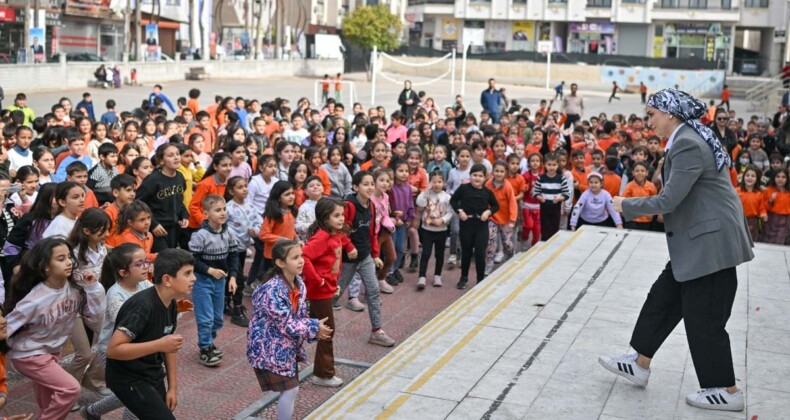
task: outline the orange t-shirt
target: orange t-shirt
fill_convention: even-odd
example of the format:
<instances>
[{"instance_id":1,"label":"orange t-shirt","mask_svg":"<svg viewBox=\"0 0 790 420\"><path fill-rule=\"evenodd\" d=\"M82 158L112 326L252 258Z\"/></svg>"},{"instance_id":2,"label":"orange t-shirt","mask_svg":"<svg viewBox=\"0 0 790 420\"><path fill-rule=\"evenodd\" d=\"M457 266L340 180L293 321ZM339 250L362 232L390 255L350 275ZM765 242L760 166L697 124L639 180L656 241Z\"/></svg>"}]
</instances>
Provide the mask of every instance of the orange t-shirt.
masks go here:
<instances>
[{"instance_id":1,"label":"orange t-shirt","mask_svg":"<svg viewBox=\"0 0 790 420\"><path fill-rule=\"evenodd\" d=\"M273 121L265 126L264 134L269 138L271 138L271 136L275 131L279 131L280 130L280 126L277 122Z\"/></svg>"},{"instance_id":2,"label":"orange t-shirt","mask_svg":"<svg viewBox=\"0 0 790 420\"><path fill-rule=\"evenodd\" d=\"M86 186L85 191L85 196L84 207L85 209L92 208L97 208L99 207L99 203L93 191L89 189Z\"/></svg>"},{"instance_id":3,"label":"orange t-shirt","mask_svg":"<svg viewBox=\"0 0 790 420\"><path fill-rule=\"evenodd\" d=\"M189 108L193 113L193 117L196 116L200 109L199 110L199 105L197 99L191 98L187 101L187 108Z\"/></svg>"},{"instance_id":4,"label":"orange t-shirt","mask_svg":"<svg viewBox=\"0 0 790 420\"><path fill-rule=\"evenodd\" d=\"M529 143L525 148L525 156L527 157L535 153L543 155L541 153L542 144L540 145L536 145L532 143Z\"/></svg>"},{"instance_id":5,"label":"orange t-shirt","mask_svg":"<svg viewBox=\"0 0 790 420\"><path fill-rule=\"evenodd\" d=\"M790 215L790 191L779 191L774 187L767 187L763 194L765 202L765 207L768 213L771 213L779 215ZM772 206L768 202L774 192L776 192L777 196Z\"/></svg>"},{"instance_id":6,"label":"orange t-shirt","mask_svg":"<svg viewBox=\"0 0 790 420\"><path fill-rule=\"evenodd\" d=\"M365 171L373 171L376 169L383 168L387 168L389 164L389 160L386 160L379 165L374 166L375 163L373 159L372 159L365 162L360 165L360 170Z\"/></svg>"},{"instance_id":7,"label":"orange t-shirt","mask_svg":"<svg viewBox=\"0 0 790 420\"><path fill-rule=\"evenodd\" d=\"M281 238L290 239L296 239L297 237L295 229L295 218L291 211L283 211L283 220L279 222L268 218L264 218L259 235L259 239L265 244L264 253L264 258L271 259L272 257L272 250L276 242Z\"/></svg>"},{"instance_id":8,"label":"orange t-shirt","mask_svg":"<svg viewBox=\"0 0 790 420\"><path fill-rule=\"evenodd\" d=\"M730 91L726 88L722 90L721 95L721 100L724 101L729 101L730 95Z\"/></svg>"},{"instance_id":9,"label":"orange t-shirt","mask_svg":"<svg viewBox=\"0 0 790 420\"><path fill-rule=\"evenodd\" d=\"M632 181L627 184L623 194L624 197L638 197L642 198L657 195L657 190L655 186L652 182L647 181L641 186L634 181ZM652 221L653 216L642 216L632 220L638 223L648 223Z\"/></svg>"},{"instance_id":10,"label":"orange t-shirt","mask_svg":"<svg viewBox=\"0 0 790 420\"><path fill-rule=\"evenodd\" d=\"M407 182L412 186L417 188L419 192L412 193L412 196L415 197L421 192L427 191L428 185L428 175L425 169L419 167L416 172L409 174Z\"/></svg>"},{"instance_id":11,"label":"orange t-shirt","mask_svg":"<svg viewBox=\"0 0 790 420\"><path fill-rule=\"evenodd\" d=\"M516 222L518 215L518 208L513 189L509 182L505 180L501 188L495 188L492 180L488 180L485 186L492 191L499 205L499 210L491 216L491 220L498 225L503 225Z\"/></svg>"},{"instance_id":12,"label":"orange t-shirt","mask_svg":"<svg viewBox=\"0 0 790 420\"><path fill-rule=\"evenodd\" d=\"M195 126L189 131L187 135L187 139L194 133L198 133L202 135L205 141L204 148L204 152L209 153L209 154L213 152L216 145L216 132L212 129L204 129L199 126Z\"/></svg>"},{"instance_id":13,"label":"orange t-shirt","mask_svg":"<svg viewBox=\"0 0 790 420\"><path fill-rule=\"evenodd\" d=\"M598 139L597 144L599 148L605 152L612 144L618 142L618 139L614 137L611 137L607 138L602 138Z\"/></svg>"},{"instance_id":14,"label":"orange t-shirt","mask_svg":"<svg viewBox=\"0 0 790 420\"><path fill-rule=\"evenodd\" d=\"M109 235L105 241L106 245L112 247L116 247L123 243L121 239L121 235L115 232L118 220L118 216L120 212L120 210L117 205L113 202L108 205L104 208L105 213L110 217L111 223L109 231Z\"/></svg>"},{"instance_id":15,"label":"orange t-shirt","mask_svg":"<svg viewBox=\"0 0 790 420\"><path fill-rule=\"evenodd\" d=\"M224 197L226 186L226 184L217 184L215 176L209 176L198 183L189 206L189 228L193 229L197 229L206 218L202 206L202 201L207 195L215 194Z\"/></svg>"},{"instance_id":16,"label":"orange t-shirt","mask_svg":"<svg viewBox=\"0 0 790 420\"><path fill-rule=\"evenodd\" d=\"M579 190L579 194L574 194L574 205L578 198L581 194L588 189L588 183L587 176L589 172L586 170L583 172L579 172L574 167L571 171L574 181L578 182L578 188L573 188Z\"/></svg>"},{"instance_id":17,"label":"orange t-shirt","mask_svg":"<svg viewBox=\"0 0 790 420\"><path fill-rule=\"evenodd\" d=\"M618 196L620 192L620 188L622 184L622 178L615 173L603 174L603 189L610 193L612 197Z\"/></svg>"},{"instance_id":18,"label":"orange t-shirt","mask_svg":"<svg viewBox=\"0 0 790 420\"><path fill-rule=\"evenodd\" d=\"M767 200L765 200L763 192L759 190L755 191L746 191L739 187L737 191L742 203L744 209L744 213L747 218L760 217L767 215L766 204L767 206Z\"/></svg>"},{"instance_id":19,"label":"orange t-shirt","mask_svg":"<svg viewBox=\"0 0 790 420\"><path fill-rule=\"evenodd\" d=\"M525 193L526 182L523 175L519 174L513 176L508 176L506 179L510 184L513 190L514 196L516 196L521 193Z\"/></svg>"},{"instance_id":20,"label":"orange t-shirt","mask_svg":"<svg viewBox=\"0 0 790 420\"><path fill-rule=\"evenodd\" d=\"M121 243L131 243L136 244L142 247L145 252L147 257L151 262L155 261L157 254L151 252L154 238L151 232L146 232L145 237L141 239L136 232L132 232L130 228L126 228L120 235Z\"/></svg>"}]
</instances>

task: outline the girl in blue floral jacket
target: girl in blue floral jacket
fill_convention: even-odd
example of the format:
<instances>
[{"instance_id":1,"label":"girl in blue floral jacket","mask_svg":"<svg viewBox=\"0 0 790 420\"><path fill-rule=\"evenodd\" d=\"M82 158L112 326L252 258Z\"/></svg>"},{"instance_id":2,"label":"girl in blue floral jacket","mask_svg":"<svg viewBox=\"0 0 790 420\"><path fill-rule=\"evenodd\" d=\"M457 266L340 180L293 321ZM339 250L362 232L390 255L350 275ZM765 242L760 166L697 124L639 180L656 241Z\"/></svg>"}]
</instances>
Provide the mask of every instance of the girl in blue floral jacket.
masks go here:
<instances>
[{"instance_id":1,"label":"girl in blue floral jacket","mask_svg":"<svg viewBox=\"0 0 790 420\"><path fill-rule=\"evenodd\" d=\"M265 283L256 289L253 295L253 312L248 331L247 357L255 372L262 391L280 392L278 403L278 420L288 420L292 418L299 384L298 377L298 362L308 360L303 346L304 340L313 341L317 338L328 339L332 330L324 324L327 319L318 320L309 318L305 300L306 292L305 285L300 277L304 264L301 247L298 242L291 240L281 240L275 244L272 253L272 259L274 266L267 274Z\"/></svg>"}]
</instances>

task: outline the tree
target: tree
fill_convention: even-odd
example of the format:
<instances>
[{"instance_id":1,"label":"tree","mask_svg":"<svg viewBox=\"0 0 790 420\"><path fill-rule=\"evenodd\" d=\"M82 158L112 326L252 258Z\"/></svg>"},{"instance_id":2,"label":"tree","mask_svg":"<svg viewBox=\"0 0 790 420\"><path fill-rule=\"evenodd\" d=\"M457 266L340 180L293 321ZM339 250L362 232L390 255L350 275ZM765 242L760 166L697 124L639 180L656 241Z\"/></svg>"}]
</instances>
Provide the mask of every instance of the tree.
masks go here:
<instances>
[{"instance_id":1,"label":"tree","mask_svg":"<svg viewBox=\"0 0 790 420\"><path fill-rule=\"evenodd\" d=\"M349 42L363 49L367 55L375 47L382 51L392 51L400 45L399 35L402 28L402 24L399 18L391 13L389 5L383 4L359 7L343 19L342 28L343 35Z\"/></svg>"}]
</instances>

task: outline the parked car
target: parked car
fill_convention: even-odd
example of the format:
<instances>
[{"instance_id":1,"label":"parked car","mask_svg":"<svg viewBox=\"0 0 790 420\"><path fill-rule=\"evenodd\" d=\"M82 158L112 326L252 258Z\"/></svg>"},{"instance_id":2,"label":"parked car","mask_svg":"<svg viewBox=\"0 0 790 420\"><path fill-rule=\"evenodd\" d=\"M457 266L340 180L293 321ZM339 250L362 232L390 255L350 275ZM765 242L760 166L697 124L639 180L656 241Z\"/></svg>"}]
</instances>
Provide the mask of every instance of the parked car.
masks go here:
<instances>
[{"instance_id":1,"label":"parked car","mask_svg":"<svg viewBox=\"0 0 790 420\"><path fill-rule=\"evenodd\" d=\"M106 60L102 57L92 53L66 53L66 62L101 62ZM60 62L60 53L56 53L48 58L46 62L55 63Z\"/></svg>"}]
</instances>

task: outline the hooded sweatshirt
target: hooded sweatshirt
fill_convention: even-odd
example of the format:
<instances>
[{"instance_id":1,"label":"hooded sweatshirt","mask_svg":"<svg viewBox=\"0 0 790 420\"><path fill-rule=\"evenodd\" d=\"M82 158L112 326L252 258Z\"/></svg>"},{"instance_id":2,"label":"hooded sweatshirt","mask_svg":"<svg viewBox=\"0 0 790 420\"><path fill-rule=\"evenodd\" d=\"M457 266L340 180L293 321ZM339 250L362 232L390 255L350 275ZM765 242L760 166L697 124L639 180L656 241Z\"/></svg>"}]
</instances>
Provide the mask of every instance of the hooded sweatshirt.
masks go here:
<instances>
[{"instance_id":1,"label":"hooded sweatshirt","mask_svg":"<svg viewBox=\"0 0 790 420\"><path fill-rule=\"evenodd\" d=\"M342 251L349 252L355 249L348 236L341 233L332 234L322 229L318 229L303 248L304 260L304 267L303 271L304 279L307 290L307 298L311 300L322 300L332 298L337 290L337 281L341 271L342 263Z\"/></svg>"},{"instance_id":2,"label":"hooded sweatshirt","mask_svg":"<svg viewBox=\"0 0 790 420\"><path fill-rule=\"evenodd\" d=\"M238 253L241 249L237 239L227 228L227 223L223 225L220 231L214 231L207 220L200 225L199 231L194 232L189 242L189 249L193 254L195 258L195 271L200 274L208 275L208 268L215 268L220 269L226 272L228 278L238 276L239 268L239 264Z\"/></svg>"}]
</instances>

